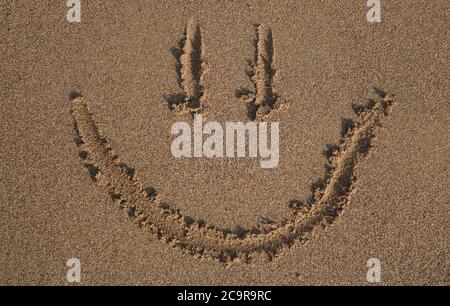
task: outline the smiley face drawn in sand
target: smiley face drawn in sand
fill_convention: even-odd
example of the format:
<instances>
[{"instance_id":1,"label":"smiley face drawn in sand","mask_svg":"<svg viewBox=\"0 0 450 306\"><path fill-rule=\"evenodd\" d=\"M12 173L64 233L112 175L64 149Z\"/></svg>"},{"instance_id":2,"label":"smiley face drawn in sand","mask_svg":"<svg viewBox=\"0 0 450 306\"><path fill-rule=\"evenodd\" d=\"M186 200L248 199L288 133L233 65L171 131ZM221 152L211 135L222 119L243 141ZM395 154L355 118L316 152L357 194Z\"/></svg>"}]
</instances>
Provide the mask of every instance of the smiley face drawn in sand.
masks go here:
<instances>
[{"instance_id":1,"label":"smiley face drawn in sand","mask_svg":"<svg viewBox=\"0 0 450 306\"><path fill-rule=\"evenodd\" d=\"M148 229L161 240L178 248L188 254L202 258L211 258L223 263L240 262L250 263L255 254L264 254L270 260L291 246L297 241L301 243L307 241L310 234L318 227L325 227L332 223L350 200L355 185L357 168L360 161L370 153L373 140L378 130L392 110L393 98L382 90L374 88L376 96L365 105L353 106L358 120L343 120L341 138L338 144L328 145L324 151L327 163L323 178L312 184L312 192L306 201L293 200L288 203L293 212L292 218L282 222L262 222L250 229L238 228L232 230L219 228L202 220L196 220L163 202L155 189L144 185L136 176L132 168L123 163L98 128L88 107L88 102L78 94L71 94L71 113L76 133L75 141L79 151L79 155L94 181L100 186L107 190L113 201L117 202L140 227ZM181 50L174 53L178 56L179 82L183 93L167 97L170 109L176 113L197 113L205 111L201 83L201 71L204 64L201 59L201 36L198 24L190 24L187 29L185 43L180 44ZM258 38L253 73L249 74L255 87L254 91L239 92L247 107L249 119L258 120L267 116L279 107L278 97L271 87L274 70L271 62L272 54L272 33L269 26L258 26Z\"/></svg>"}]
</instances>

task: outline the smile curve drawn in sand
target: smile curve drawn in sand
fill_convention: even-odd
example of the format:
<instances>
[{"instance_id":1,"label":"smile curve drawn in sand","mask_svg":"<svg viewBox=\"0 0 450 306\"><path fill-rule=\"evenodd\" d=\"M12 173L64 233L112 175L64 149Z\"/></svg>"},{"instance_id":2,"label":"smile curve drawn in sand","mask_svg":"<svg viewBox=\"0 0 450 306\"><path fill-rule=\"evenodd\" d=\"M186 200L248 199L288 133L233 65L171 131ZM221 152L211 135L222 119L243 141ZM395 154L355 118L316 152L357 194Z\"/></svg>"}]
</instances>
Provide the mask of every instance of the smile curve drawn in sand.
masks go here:
<instances>
[{"instance_id":1,"label":"smile curve drawn in sand","mask_svg":"<svg viewBox=\"0 0 450 306\"><path fill-rule=\"evenodd\" d=\"M291 200L289 206L293 212L293 217L280 223L265 220L251 229L237 228L233 230L218 228L204 221L195 219L183 214L162 201L154 188L144 186L137 178L132 168L122 163L98 128L84 98L77 94L71 95L71 113L76 133L75 141L79 150L79 155L94 181L108 191L113 201L117 202L140 227L150 229L159 239L179 248L189 254L203 258L212 258L225 263L236 261L249 263L255 253L265 254L269 260L291 246L296 241L305 242L316 227L326 226L334 221L350 198L356 180L355 173L358 163L371 151L373 138L392 108L393 98L381 90L375 89L377 97L368 101L367 105L352 106L358 118L355 122L348 119L343 121L342 137L339 144L327 146L324 153L327 159L324 177L311 185L311 194L306 201Z\"/></svg>"},{"instance_id":2,"label":"smile curve drawn in sand","mask_svg":"<svg viewBox=\"0 0 450 306\"><path fill-rule=\"evenodd\" d=\"M99 131L85 100L79 96L71 99L71 112L76 132L76 142L79 149L79 155L83 160L93 179L101 186L107 189L112 199L128 210L130 216L142 227L148 227L161 239L193 255L215 258L223 263L238 259L248 262L253 253L265 253L270 258L279 253L281 248L290 246L297 240L307 240L307 234L320 225L326 225L332 223L349 199L355 180L355 169L358 163L371 150L371 143L378 128L389 114L393 100L386 95L370 101L368 105L354 107L359 119L350 125L340 141L340 145L328 146L325 152L328 162L326 173L320 184L316 184L308 202L291 201L290 206L294 212L294 216L291 220L281 223L266 223L249 230L244 229L232 230L219 229L200 220L196 220L161 202L159 196L153 188L145 188L136 178L131 168L122 163Z\"/></svg>"}]
</instances>

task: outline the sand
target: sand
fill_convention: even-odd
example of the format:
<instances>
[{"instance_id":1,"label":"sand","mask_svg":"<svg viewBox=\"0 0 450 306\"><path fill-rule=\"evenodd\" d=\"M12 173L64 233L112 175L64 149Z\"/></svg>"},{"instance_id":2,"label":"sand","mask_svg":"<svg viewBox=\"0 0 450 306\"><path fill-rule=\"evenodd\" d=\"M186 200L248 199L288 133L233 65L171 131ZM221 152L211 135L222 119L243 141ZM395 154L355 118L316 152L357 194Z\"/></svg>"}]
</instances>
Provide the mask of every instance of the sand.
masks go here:
<instances>
[{"instance_id":1,"label":"sand","mask_svg":"<svg viewBox=\"0 0 450 306\"><path fill-rule=\"evenodd\" d=\"M82 1L82 23L68 23L65 3L0 2L1 113L0 240L0 284L66 284L67 260L74 257L81 261L81 284L243 285L369 284L366 277L370 257L381 260L382 285L418 284L425 285L450 285L450 191L449 165L450 117L448 72L448 1L382 1L382 23L366 22L366 1L121 1L98 3ZM256 158L174 158L170 152L172 124L179 121L191 122L194 113L201 113L207 121L280 122L280 160L276 169L262 169Z\"/></svg>"}]
</instances>

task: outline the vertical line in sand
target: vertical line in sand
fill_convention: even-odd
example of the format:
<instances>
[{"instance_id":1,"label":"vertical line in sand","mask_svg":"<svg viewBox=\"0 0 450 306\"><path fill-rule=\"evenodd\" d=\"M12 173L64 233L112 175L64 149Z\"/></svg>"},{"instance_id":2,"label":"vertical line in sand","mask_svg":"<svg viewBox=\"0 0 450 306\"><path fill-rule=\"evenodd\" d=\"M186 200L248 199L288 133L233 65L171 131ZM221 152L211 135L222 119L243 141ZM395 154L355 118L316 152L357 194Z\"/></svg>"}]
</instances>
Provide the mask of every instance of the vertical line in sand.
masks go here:
<instances>
[{"instance_id":1,"label":"vertical line in sand","mask_svg":"<svg viewBox=\"0 0 450 306\"><path fill-rule=\"evenodd\" d=\"M195 22L192 21L188 23L186 34L186 40L180 60L181 65L182 88L185 95L185 102L187 107L191 109L200 110L202 105L201 100L204 93L201 83L201 79L203 70L202 47L202 38L200 26Z\"/></svg>"},{"instance_id":2,"label":"vertical line in sand","mask_svg":"<svg viewBox=\"0 0 450 306\"><path fill-rule=\"evenodd\" d=\"M260 25L256 25L256 33L254 57L249 63L252 69L247 71L247 74L250 78L253 84L253 90L240 87L236 92L237 97L240 97L246 103L248 118L251 120L263 119L280 106L277 102L278 96L274 89L273 81L276 74L276 70L273 63L274 57L274 46L272 29L269 24L264 24Z\"/></svg>"},{"instance_id":3,"label":"vertical line in sand","mask_svg":"<svg viewBox=\"0 0 450 306\"><path fill-rule=\"evenodd\" d=\"M261 25L257 27L257 41L256 48L257 46L255 73L255 77L256 97L254 102L257 107L262 106L269 106L271 109L274 105L276 100L273 89L273 78L275 74L275 70L273 66L273 58L274 54L273 37L272 31L269 25Z\"/></svg>"}]
</instances>

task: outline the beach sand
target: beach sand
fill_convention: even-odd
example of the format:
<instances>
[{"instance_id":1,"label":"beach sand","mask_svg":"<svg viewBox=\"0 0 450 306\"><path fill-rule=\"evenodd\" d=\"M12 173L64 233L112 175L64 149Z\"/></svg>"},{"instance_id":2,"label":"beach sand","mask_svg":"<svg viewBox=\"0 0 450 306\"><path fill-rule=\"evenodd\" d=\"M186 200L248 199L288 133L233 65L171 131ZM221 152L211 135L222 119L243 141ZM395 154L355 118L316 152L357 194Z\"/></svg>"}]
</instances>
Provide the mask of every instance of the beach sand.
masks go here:
<instances>
[{"instance_id":1,"label":"beach sand","mask_svg":"<svg viewBox=\"0 0 450 306\"><path fill-rule=\"evenodd\" d=\"M426 285L450 284L450 152L449 56L448 1L382 1L382 22L368 23L366 1L147 1L81 2L81 23L68 23L66 2L0 1L0 102L0 142L0 284L66 284L67 260L74 257L81 261L82 284L241 285L367 284L368 259L379 258L383 285L417 284ZM174 158L171 153L171 124L180 121L193 122L190 115L168 108L172 97L185 93L200 101L205 121L250 121L245 100L238 95L240 89L257 87L245 71L258 69L258 24L269 29L272 57L273 79L265 75L280 107L272 111L266 121L280 122L280 161L276 169L261 169L259 158ZM325 184L304 216L308 221L321 202L338 209L330 216L316 212L323 218L294 232L292 242L282 235L283 224L298 224L303 214L289 207L290 201L308 199L314 182L325 176L324 164L331 162L334 166L352 170L352 177L344 180L344 189L337 200L319 201L337 190ZM201 78L193 71L190 85L179 84L181 59L176 51L188 25L197 25L201 35L201 46L192 45L192 54L199 50ZM372 99L378 103L392 103L386 113L371 110L364 113L384 117L366 126L374 135L367 153L345 159L358 132L364 131L365 121L353 111L354 105L365 104ZM257 237L247 233L239 239L239 228L249 229L266 219L274 220L275 235L270 245L257 246ZM113 161L99 151L104 147L86 132L95 127L121 161L132 168L127 177L114 174ZM136 207L163 203L177 210L164 219L154 212L135 211ZM155 188L158 199L141 198L136 183ZM325 145L338 143L342 138L341 153L328 159L323 153ZM100 175L93 180L82 156L85 148ZM360 125L342 136L342 118L351 118ZM231 229L229 236L211 238L217 229ZM143 221L141 217L161 223L162 233ZM110 196L115 183L124 194ZM223 254L219 246L234 244ZM202 219L211 229L195 225ZM172 234L171 226L187 234ZM196 223L192 226L185 216L191 216ZM81 111L87 106L94 117ZM339 178L336 169L329 179ZM204 248L197 245L209 239Z\"/></svg>"}]
</instances>

